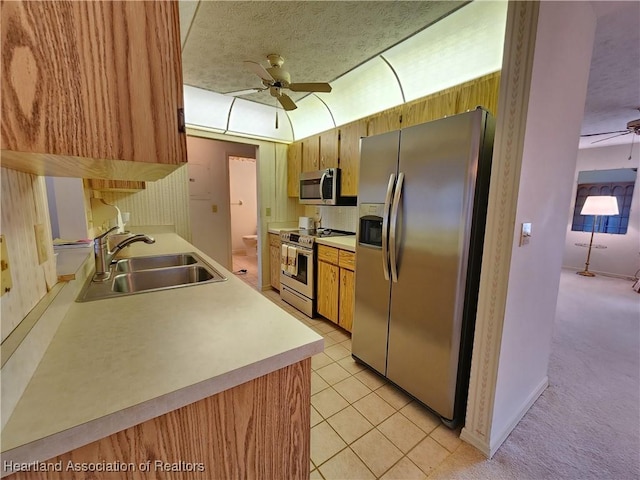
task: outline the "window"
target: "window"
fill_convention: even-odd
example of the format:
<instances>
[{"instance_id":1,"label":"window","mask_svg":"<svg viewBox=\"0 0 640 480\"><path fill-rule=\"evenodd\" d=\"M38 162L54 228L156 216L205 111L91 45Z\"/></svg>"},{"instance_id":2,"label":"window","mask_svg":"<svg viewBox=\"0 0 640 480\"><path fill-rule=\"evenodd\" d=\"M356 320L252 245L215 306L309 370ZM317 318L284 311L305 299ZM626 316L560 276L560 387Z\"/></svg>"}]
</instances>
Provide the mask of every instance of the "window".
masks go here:
<instances>
[{"instance_id":1,"label":"window","mask_svg":"<svg viewBox=\"0 0 640 480\"><path fill-rule=\"evenodd\" d=\"M578 186L576 195L572 226L572 231L592 231L594 216L590 215L579 215L587 197L594 195L608 195L615 196L618 202L619 216L603 216L598 218L595 231L601 233L626 234L629 222L631 202L635 185L636 169L618 169L614 170L603 170L579 172L578 179Z\"/></svg>"}]
</instances>

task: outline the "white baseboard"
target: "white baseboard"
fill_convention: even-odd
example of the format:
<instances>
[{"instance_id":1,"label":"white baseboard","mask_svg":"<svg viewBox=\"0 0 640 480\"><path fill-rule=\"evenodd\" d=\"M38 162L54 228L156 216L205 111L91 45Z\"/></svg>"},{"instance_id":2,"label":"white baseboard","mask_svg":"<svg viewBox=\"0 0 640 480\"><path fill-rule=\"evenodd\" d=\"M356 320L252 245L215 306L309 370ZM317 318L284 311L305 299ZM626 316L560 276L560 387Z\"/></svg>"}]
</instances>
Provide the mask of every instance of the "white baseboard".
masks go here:
<instances>
[{"instance_id":1,"label":"white baseboard","mask_svg":"<svg viewBox=\"0 0 640 480\"><path fill-rule=\"evenodd\" d=\"M540 383L531 393L509 423L499 435L493 436L487 440L480 437L473 432L465 428L461 430L460 438L473 446L490 459L491 459L513 430L531 407L542 393L548 386L548 378L546 375Z\"/></svg>"}]
</instances>

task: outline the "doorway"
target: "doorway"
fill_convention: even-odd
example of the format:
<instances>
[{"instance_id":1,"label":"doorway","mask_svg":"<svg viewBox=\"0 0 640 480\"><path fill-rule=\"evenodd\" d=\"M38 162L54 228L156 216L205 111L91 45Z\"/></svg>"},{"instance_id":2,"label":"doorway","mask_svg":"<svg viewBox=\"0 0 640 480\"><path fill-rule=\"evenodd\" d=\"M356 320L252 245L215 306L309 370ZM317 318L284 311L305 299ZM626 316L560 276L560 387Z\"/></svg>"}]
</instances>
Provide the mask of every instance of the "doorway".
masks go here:
<instances>
[{"instance_id":1,"label":"doorway","mask_svg":"<svg viewBox=\"0 0 640 480\"><path fill-rule=\"evenodd\" d=\"M257 196L257 177L256 158L228 155L229 192L230 215L231 225L231 244L233 271L240 278L254 288L258 290L258 219Z\"/></svg>"}]
</instances>

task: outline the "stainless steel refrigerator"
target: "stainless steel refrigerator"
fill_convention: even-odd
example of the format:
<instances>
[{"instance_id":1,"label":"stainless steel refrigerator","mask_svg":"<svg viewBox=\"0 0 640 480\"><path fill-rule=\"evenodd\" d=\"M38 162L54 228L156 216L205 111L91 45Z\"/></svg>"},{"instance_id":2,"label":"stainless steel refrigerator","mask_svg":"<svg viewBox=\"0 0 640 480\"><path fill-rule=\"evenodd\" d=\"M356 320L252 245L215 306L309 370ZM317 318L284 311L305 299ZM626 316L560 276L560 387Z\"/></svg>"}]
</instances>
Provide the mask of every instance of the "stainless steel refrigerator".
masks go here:
<instances>
[{"instance_id":1,"label":"stainless steel refrigerator","mask_svg":"<svg viewBox=\"0 0 640 480\"><path fill-rule=\"evenodd\" d=\"M356 252L355 313L352 337L352 354L355 359L377 371L439 415L446 424L453 427L464 417L469 378L470 362L486 216L494 127L494 120L485 110L479 109L400 130L362 139L358 203L359 219Z\"/></svg>"}]
</instances>

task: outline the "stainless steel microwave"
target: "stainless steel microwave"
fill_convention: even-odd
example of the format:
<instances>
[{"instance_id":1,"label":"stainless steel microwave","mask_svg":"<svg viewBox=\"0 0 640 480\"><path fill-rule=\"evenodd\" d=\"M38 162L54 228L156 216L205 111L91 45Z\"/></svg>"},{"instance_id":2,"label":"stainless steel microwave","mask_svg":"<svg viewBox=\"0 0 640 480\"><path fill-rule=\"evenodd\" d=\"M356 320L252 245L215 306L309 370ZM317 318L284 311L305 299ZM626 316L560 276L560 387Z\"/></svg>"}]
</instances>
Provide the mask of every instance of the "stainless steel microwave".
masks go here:
<instances>
[{"instance_id":1,"label":"stainless steel microwave","mask_svg":"<svg viewBox=\"0 0 640 480\"><path fill-rule=\"evenodd\" d=\"M300 174L300 189L299 198L301 204L324 205L356 205L357 197L341 197L340 193L341 173L339 168L327 168L329 169L311 172L304 172Z\"/></svg>"}]
</instances>

